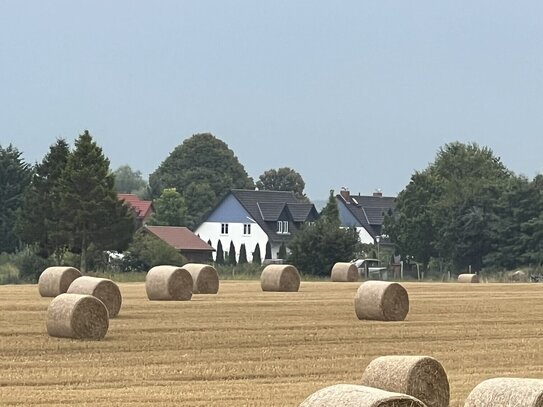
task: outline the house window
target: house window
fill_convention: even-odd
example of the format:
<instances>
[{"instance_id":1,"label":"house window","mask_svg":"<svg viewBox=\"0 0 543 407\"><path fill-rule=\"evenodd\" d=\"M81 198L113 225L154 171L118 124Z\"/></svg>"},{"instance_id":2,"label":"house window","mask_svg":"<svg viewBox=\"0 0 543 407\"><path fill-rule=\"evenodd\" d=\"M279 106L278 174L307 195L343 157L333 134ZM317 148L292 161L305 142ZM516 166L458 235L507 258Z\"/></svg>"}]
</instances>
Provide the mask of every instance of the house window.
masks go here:
<instances>
[{"instance_id":1,"label":"house window","mask_svg":"<svg viewBox=\"0 0 543 407\"><path fill-rule=\"evenodd\" d=\"M251 224L244 224L244 229L243 234L246 235L250 235L251 233Z\"/></svg>"},{"instance_id":2,"label":"house window","mask_svg":"<svg viewBox=\"0 0 543 407\"><path fill-rule=\"evenodd\" d=\"M226 235L228 234L229 225L228 223L224 223L222 224L221 225L221 234Z\"/></svg>"},{"instance_id":3,"label":"house window","mask_svg":"<svg viewBox=\"0 0 543 407\"><path fill-rule=\"evenodd\" d=\"M289 234L288 221L278 221L277 224L277 233L280 234Z\"/></svg>"}]
</instances>

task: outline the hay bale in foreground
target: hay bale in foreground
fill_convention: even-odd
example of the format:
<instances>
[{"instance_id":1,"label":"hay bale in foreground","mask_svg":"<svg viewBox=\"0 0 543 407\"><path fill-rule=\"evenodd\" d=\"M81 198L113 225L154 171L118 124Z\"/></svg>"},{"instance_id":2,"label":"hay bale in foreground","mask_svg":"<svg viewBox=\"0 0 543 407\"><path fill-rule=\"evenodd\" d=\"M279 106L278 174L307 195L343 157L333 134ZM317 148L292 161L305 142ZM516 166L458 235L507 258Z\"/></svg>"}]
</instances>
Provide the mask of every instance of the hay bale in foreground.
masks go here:
<instances>
[{"instance_id":1,"label":"hay bale in foreground","mask_svg":"<svg viewBox=\"0 0 543 407\"><path fill-rule=\"evenodd\" d=\"M212 266L205 264L190 263L184 265L183 268L187 270L191 274L193 281L193 294L216 294L219 289L219 278L217 270Z\"/></svg>"},{"instance_id":2,"label":"hay bale in foreground","mask_svg":"<svg viewBox=\"0 0 543 407\"><path fill-rule=\"evenodd\" d=\"M331 271L331 282L353 282L358 281L359 276L357 268L355 264L351 263L341 262L337 262L339 263L335 263Z\"/></svg>"},{"instance_id":3,"label":"hay bale in foreground","mask_svg":"<svg viewBox=\"0 0 543 407\"><path fill-rule=\"evenodd\" d=\"M122 302L122 298L120 290L117 284L111 280L103 278L99 278L87 276L83 276L75 280L70 286L67 291L67 293L91 295L101 300L108 310L109 317L113 318L117 316L121 307Z\"/></svg>"},{"instance_id":4,"label":"hay bale in foreground","mask_svg":"<svg viewBox=\"0 0 543 407\"><path fill-rule=\"evenodd\" d=\"M106 335L109 325L109 320L107 308L98 298L90 295L70 294L66 293L60 295L53 299L48 308L47 315L47 331L50 336L57 337L63 337L77 339L84 339L97 340L101 339Z\"/></svg>"},{"instance_id":5,"label":"hay bale in foreground","mask_svg":"<svg viewBox=\"0 0 543 407\"><path fill-rule=\"evenodd\" d=\"M42 272L39 278L38 285L39 292L42 297L55 297L66 292L73 281L81 276L81 273L76 268L70 267L49 267Z\"/></svg>"},{"instance_id":6,"label":"hay bale in foreground","mask_svg":"<svg viewBox=\"0 0 543 407\"><path fill-rule=\"evenodd\" d=\"M458 277L458 282L461 283L480 283L479 278L477 274L460 274Z\"/></svg>"},{"instance_id":7,"label":"hay bale in foreground","mask_svg":"<svg viewBox=\"0 0 543 407\"><path fill-rule=\"evenodd\" d=\"M425 407L424 403L411 396L358 385L342 384L337 384L319 390L311 395L300 404L299 407L334 407L338 406L347 407Z\"/></svg>"},{"instance_id":8,"label":"hay bale in foreground","mask_svg":"<svg viewBox=\"0 0 543 407\"><path fill-rule=\"evenodd\" d=\"M398 321L404 320L409 311L409 299L408 294L404 287L397 283L381 281L372 281L365 281L358 289L355 298L355 311L358 319L363 320Z\"/></svg>"},{"instance_id":9,"label":"hay bale in foreground","mask_svg":"<svg viewBox=\"0 0 543 407\"><path fill-rule=\"evenodd\" d=\"M267 265L261 273L261 287L263 291L293 292L297 292L299 289L301 278L297 269L291 265Z\"/></svg>"},{"instance_id":10,"label":"hay bale in foreground","mask_svg":"<svg viewBox=\"0 0 543 407\"><path fill-rule=\"evenodd\" d=\"M493 378L482 382L473 389L466 400L464 407L508 407L512 406L533 407L543 407L543 380L537 379L511 378Z\"/></svg>"},{"instance_id":11,"label":"hay bale in foreground","mask_svg":"<svg viewBox=\"0 0 543 407\"><path fill-rule=\"evenodd\" d=\"M448 379L445 371L441 364L434 358L425 356L383 356L375 359L368 365L363 374L361 384L365 386L373 387L388 391L407 394L416 398L423 402L428 407L449 407L450 389Z\"/></svg>"},{"instance_id":12,"label":"hay bale in foreground","mask_svg":"<svg viewBox=\"0 0 543 407\"><path fill-rule=\"evenodd\" d=\"M193 282L191 274L185 269L180 267L164 265L162 266L155 266L148 271L145 282L147 295L150 300L172 300L183 301L190 300L192 296Z\"/></svg>"}]
</instances>

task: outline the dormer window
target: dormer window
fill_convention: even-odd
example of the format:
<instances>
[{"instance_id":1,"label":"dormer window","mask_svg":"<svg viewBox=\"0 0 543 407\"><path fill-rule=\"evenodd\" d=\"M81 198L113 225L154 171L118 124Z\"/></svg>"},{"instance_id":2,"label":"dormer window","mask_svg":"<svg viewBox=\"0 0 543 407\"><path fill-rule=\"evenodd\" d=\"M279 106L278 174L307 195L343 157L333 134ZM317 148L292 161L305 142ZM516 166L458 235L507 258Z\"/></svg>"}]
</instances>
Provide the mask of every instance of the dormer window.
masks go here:
<instances>
[{"instance_id":1,"label":"dormer window","mask_svg":"<svg viewBox=\"0 0 543 407\"><path fill-rule=\"evenodd\" d=\"M243 233L245 235L251 235L251 224L244 224L244 228Z\"/></svg>"},{"instance_id":2,"label":"dormer window","mask_svg":"<svg viewBox=\"0 0 543 407\"><path fill-rule=\"evenodd\" d=\"M278 221L277 224L277 233L280 234L288 234L289 232L289 230L288 221Z\"/></svg>"}]
</instances>

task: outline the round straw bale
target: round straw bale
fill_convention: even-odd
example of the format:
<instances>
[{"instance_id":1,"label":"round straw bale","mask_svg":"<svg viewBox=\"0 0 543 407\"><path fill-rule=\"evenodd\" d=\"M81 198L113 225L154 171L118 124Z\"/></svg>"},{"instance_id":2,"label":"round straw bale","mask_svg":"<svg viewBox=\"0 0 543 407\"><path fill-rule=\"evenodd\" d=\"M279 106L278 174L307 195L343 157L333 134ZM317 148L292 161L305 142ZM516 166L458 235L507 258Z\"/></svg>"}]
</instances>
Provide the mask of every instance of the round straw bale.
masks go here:
<instances>
[{"instance_id":1,"label":"round straw bale","mask_svg":"<svg viewBox=\"0 0 543 407\"><path fill-rule=\"evenodd\" d=\"M380 389L357 385L343 384L339 384L326 387L312 394L299 405L299 407L334 407L338 406L347 407L426 407L422 402L411 396L403 394L385 391Z\"/></svg>"},{"instance_id":2,"label":"round straw bale","mask_svg":"<svg viewBox=\"0 0 543 407\"><path fill-rule=\"evenodd\" d=\"M493 378L482 382L474 388L467 398L464 407L508 407L512 406L533 407L543 407L543 380L539 379L511 378Z\"/></svg>"},{"instance_id":3,"label":"round straw bale","mask_svg":"<svg viewBox=\"0 0 543 407\"><path fill-rule=\"evenodd\" d=\"M479 283L479 278L477 274L460 274L458 277L458 282L461 283Z\"/></svg>"},{"instance_id":4,"label":"round straw bale","mask_svg":"<svg viewBox=\"0 0 543 407\"><path fill-rule=\"evenodd\" d=\"M88 276L84 276L75 280L70 286L67 291L67 293L84 294L95 296L102 301L108 310L110 319L117 316L121 307L122 302L122 298L120 290L116 283L109 279L92 277Z\"/></svg>"},{"instance_id":5,"label":"round straw bale","mask_svg":"<svg viewBox=\"0 0 543 407\"><path fill-rule=\"evenodd\" d=\"M416 398L423 402L428 407L449 407L449 402L450 390L447 376L445 371L441 364L434 358L425 356L383 356L375 359L368 365L363 374L361 384L366 386L373 387L389 391L407 394Z\"/></svg>"},{"instance_id":6,"label":"round straw bale","mask_svg":"<svg viewBox=\"0 0 543 407\"><path fill-rule=\"evenodd\" d=\"M49 267L42 272L39 278L38 285L39 292L42 297L54 297L67 291L71 283L77 278L81 277L81 273L76 268L70 267Z\"/></svg>"},{"instance_id":7,"label":"round straw bale","mask_svg":"<svg viewBox=\"0 0 543 407\"><path fill-rule=\"evenodd\" d=\"M339 263L335 263L331 271L331 282L353 282L358 281L358 270L355 264L351 263L341 262L337 262Z\"/></svg>"},{"instance_id":8,"label":"round straw bale","mask_svg":"<svg viewBox=\"0 0 543 407\"><path fill-rule=\"evenodd\" d=\"M301 279L298 270L293 265L267 265L261 273L261 287L263 291L297 292L299 289Z\"/></svg>"},{"instance_id":9,"label":"round straw bale","mask_svg":"<svg viewBox=\"0 0 543 407\"><path fill-rule=\"evenodd\" d=\"M191 275L193 280L193 294L216 294L219 289L219 278L217 270L212 266L205 264L188 263L183 266Z\"/></svg>"},{"instance_id":10,"label":"round straw bale","mask_svg":"<svg viewBox=\"0 0 543 407\"><path fill-rule=\"evenodd\" d=\"M181 301L190 300L192 296L193 280L190 273L185 269L180 267L163 265L154 267L149 270L146 276L146 289L147 295L150 300L176 300Z\"/></svg>"},{"instance_id":11,"label":"round straw bale","mask_svg":"<svg viewBox=\"0 0 543 407\"><path fill-rule=\"evenodd\" d=\"M65 293L60 295L53 299L48 308L47 317L47 331L50 336L71 338L76 339L88 339L97 340L101 339L106 335L109 325L109 320L107 308L102 301L95 297L90 295L72 294Z\"/></svg>"},{"instance_id":12,"label":"round straw bale","mask_svg":"<svg viewBox=\"0 0 543 407\"><path fill-rule=\"evenodd\" d=\"M404 320L409 311L409 301L408 294L404 287L397 283L381 281L375 281L367 281L360 285L355 297L355 311L358 319L376 320L385 321L400 321Z\"/></svg>"}]
</instances>

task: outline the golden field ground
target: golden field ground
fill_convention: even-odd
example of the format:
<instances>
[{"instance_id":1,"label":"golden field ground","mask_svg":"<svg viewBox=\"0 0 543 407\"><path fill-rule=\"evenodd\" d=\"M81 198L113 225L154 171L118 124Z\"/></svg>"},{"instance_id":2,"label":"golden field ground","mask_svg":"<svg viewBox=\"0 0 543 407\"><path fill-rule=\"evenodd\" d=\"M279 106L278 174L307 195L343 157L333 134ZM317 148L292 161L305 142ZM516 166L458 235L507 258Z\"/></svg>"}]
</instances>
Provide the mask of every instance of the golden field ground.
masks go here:
<instances>
[{"instance_id":1,"label":"golden field ground","mask_svg":"<svg viewBox=\"0 0 543 407\"><path fill-rule=\"evenodd\" d=\"M451 382L451 407L461 406L472 388L486 378L502 376L533 377L543 378L543 284L509 284L403 283L409 292L411 309L404 322L380 322L358 321L354 312L353 298L360 283L303 282L299 293L278 293L262 292L258 281L222 281L219 295L195 295L189 302L151 302L146 299L144 283L122 283L123 305L119 317L110 321L109 332L103 341L91 342L52 338L45 333L46 312L50 299L39 297L36 285L0 286L0 405L81 405L104 406L124 405L229 406L296 406L318 388L337 383L358 383L365 366L375 357L388 354L428 355L437 358L445 367Z\"/></svg>"}]
</instances>

